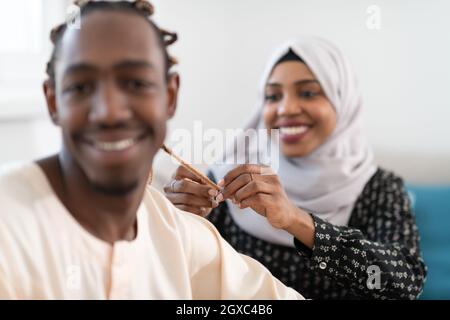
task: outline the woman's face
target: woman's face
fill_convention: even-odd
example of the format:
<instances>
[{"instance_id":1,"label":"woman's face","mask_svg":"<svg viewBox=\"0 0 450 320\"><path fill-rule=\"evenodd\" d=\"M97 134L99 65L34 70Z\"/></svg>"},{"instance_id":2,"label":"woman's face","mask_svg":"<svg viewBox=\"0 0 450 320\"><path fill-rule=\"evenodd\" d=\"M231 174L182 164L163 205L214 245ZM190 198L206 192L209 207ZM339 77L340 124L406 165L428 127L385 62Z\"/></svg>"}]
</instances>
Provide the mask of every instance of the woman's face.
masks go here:
<instances>
[{"instance_id":1,"label":"woman's face","mask_svg":"<svg viewBox=\"0 0 450 320\"><path fill-rule=\"evenodd\" d=\"M295 61L287 61L277 65L270 76L265 88L264 118L267 129L280 129L281 150L286 157L298 157L307 156L320 146L333 132L336 126L337 116L334 108L324 93L319 83L306 64Z\"/></svg>"}]
</instances>

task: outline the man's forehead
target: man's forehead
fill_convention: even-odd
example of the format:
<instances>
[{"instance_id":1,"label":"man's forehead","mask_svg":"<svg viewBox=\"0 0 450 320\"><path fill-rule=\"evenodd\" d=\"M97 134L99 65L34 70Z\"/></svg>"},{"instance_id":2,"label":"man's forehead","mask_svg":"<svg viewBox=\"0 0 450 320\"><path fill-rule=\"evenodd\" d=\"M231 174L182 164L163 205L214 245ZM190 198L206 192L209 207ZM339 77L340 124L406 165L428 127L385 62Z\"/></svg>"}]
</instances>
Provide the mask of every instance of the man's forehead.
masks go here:
<instances>
[{"instance_id":1,"label":"man's forehead","mask_svg":"<svg viewBox=\"0 0 450 320\"><path fill-rule=\"evenodd\" d=\"M59 61L61 65L65 65L77 63L84 63L97 64L103 66L112 66L123 61L146 61L156 67L164 65L163 54L156 33L145 19L136 15L128 14L122 14L114 12L94 12L87 15L85 19L82 23L80 29L67 29L60 44Z\"/></svg>"}]
</instances>

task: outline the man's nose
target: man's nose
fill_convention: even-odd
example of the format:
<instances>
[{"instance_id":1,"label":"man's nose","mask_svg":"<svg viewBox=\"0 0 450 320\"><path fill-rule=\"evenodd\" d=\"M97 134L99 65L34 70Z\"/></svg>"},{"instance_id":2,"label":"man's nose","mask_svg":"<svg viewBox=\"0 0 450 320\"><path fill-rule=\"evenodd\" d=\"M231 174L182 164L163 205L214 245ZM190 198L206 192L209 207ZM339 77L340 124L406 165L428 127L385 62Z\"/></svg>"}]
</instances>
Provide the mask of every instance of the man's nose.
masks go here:
<instances>
[{"instance_id":1,"label":"man's nose","mask_svg":"<svg viewBox=\"0 0 450 320\"><path fill-rule=\"evenodd\" d=\"M94 122L99 122L106 125L113 125L127 120L132 116L132 112L128 106L125 94L111 81L106 81L98 85L92 104L90 115L90 120Z\"/></svg>"}]
</instances>

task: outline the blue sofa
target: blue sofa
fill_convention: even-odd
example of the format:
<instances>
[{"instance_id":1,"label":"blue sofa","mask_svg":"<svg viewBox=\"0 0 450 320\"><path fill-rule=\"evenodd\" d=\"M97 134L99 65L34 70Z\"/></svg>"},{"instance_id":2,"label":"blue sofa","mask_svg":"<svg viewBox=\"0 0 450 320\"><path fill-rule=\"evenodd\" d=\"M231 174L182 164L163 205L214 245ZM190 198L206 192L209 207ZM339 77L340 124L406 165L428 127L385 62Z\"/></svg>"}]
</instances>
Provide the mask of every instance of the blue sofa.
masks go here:
<instances>
[{"instance_id":1,"label":"blue sofa","mask_svg":"<svg viewBox=\"0 0 450 320\"><path fill-rule=\"evenodd\" d=\"M428 270L428 274L423 293L419 299L450 299L450 185L446 186L433 186L407 185L408 191L411 197L421 238L421 247Z\"/></svg>"}]
</instances>

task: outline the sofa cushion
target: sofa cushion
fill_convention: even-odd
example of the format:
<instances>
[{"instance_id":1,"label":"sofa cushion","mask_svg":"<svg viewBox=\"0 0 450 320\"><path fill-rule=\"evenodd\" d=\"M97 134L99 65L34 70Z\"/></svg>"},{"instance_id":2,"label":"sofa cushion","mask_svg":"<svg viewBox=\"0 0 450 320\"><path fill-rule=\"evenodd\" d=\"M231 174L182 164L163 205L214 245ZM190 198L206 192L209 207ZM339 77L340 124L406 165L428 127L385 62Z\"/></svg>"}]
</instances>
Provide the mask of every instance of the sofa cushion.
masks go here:
<instances>
[{"instance_id":1,"label":"sofa cushion","mask_svg":"<svg viewBox=\"0 0 450 320\"><path fill-rule=\"evenodd\" d=\"M450 186L432 186L408 185L407 187L411 198L421 239L421 247L425 262L428 268L428 274L423 293L420 299L450 299Z\"/></svg>"}]
</instances>

